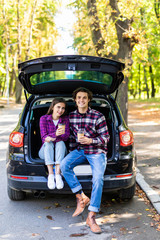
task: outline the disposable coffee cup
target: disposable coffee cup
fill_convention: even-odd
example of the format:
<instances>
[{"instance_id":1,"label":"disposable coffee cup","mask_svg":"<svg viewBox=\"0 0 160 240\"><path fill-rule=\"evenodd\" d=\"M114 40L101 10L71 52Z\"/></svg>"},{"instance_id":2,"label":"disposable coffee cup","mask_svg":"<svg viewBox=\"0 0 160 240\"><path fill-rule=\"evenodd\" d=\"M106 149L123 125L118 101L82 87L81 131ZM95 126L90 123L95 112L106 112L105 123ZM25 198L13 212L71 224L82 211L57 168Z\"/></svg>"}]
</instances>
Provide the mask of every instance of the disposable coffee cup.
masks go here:
<instances>
[{"instance_id":1,"label":"disposable coffee cup","mask_svg":"<svg viewBox=\"0 0 160 240\"><path fill-rule=\"evenodd\" d=\"M59 129L60 127L63 131L63 135L65 132L65 124L63 123L59 123L58 126Z\"/></svg>"},{"instance_id":2,"label":"disposable coffee cup","mask_svg":"<svg viewBox=\"0 0 160 240\"><path fill-rule=\"evenodd\" d=\"M84 131L82 130L78 130L77 136L78 140L79 143L80 140L79 139L84 136Z\"/></svg>"}]
</instances>

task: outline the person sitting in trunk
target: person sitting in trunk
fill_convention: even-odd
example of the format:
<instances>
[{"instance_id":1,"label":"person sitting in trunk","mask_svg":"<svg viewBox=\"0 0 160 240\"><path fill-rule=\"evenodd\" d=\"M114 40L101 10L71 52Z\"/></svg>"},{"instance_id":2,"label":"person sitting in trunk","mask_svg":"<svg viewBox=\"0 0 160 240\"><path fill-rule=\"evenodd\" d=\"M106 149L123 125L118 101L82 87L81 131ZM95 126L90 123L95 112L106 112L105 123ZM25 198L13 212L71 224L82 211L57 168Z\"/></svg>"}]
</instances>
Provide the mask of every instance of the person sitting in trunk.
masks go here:
<instances>
[{"instance_id":1,"label":"person sitting in trunk","mask_svg":"<svg viewBox=\"0 0 160 240\"><path fill-rule=\"evenodd\" d=\"M72 191L76 196L77 202L77 207L75 211L72 216L74 217L79 215L84 211L85 206L89 205L89 211L88 216L86 222L90 228L93 233L101 233L101 228L97 224L95 220L95 216L97 212L99 212L101 201L102 192L103 186L103 179L107 161L106 157L107 149L107 144L109 140L109 135L107 125L103 114L89 107L89 103L92 99L92 92L85 88L80 87L73 92L73 98L77 105L77 109L69 114L70 126L70 148L71 152L63 159L60 166L63 175L65 179L70 187ZM90 165L92 170L92 185L91 200L86 196L82 190L82 187L77 178L73 170L75 166L85 163L87 160Z\"/></svg>"},{"instance_id":2,"label":"person sitting in trunk","mask_svg":"<svg viewBox=\"0 0 160 240\"><path fill-rule=\"evenodd\" d=\"M63 158L65 157L66 153L66 147L64 142L68 139L70 133L69 128L69 120L68 116L64 115L66 114L66 103L64 99L62 98L58 98L58 97L54 99L53 100L50 106L46 115L43 115L40 119L40 132L42 141L42 145L39 151L39 158L44 159L46 166L47 164L48 172L48 181L47 185L49 189L54 189L55 187L58 189L62 189L64 186L60 170L60 164ZM55 172L54 174L53 167L55 164Z\"/></svg>"}]
</instances>

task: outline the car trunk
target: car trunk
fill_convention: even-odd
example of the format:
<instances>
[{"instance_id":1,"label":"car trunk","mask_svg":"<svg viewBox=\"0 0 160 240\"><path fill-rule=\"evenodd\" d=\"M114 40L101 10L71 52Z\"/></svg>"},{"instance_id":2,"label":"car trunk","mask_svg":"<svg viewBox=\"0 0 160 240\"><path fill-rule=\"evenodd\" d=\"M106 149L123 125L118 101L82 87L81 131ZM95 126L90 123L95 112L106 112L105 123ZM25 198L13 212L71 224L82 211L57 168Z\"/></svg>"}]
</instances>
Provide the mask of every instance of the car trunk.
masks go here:
<instances>
[{"instance_id":1,"label":"car trunk","mask_svg":"<svg viewBox=\"0 0 160 240\"><path fill-rule=\"evenodd\" d=\"M38 157L38 152L42 144L41 139L40 133L39 122L41 116L46 114L49 107L52 99L48 99L48 101L45 97L45 100L41 99L38 100L32 105L29 119L27 140L28 142L28 156L29 162L35 163L44 163L44 161ZM115 141L112 139L115 139L115 131L114 126L113 115L111 111L111 108L107 100L101 99L93 99L91 103L91 108L92 108L99 111L100 112L105 116L110 136L110 140L108 144L108 153L107 155L108 161L112 161L114 157L114 153ZM75 104L71 98L66 98L67 104L67 111L68 113L76 109ZM68 142L66 142L67 147L68 149Z\"/></svg>"}]
</instances>

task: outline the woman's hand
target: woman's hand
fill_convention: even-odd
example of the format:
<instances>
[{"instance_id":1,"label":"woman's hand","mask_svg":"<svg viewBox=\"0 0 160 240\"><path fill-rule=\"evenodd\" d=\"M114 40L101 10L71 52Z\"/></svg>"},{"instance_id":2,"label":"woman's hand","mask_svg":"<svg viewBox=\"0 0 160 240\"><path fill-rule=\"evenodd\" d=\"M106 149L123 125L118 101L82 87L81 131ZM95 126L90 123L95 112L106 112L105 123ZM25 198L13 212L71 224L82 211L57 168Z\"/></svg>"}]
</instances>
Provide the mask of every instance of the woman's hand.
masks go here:
<instances>
[{"instance_id":1,"label":"woman's hand","mask_svg":"<svg viewBox=\"0 0 160 240\"><path fill-rule=\"evenodd\" d=\"M92 139L84 136L83 136L79 138L79 142L82 144L85 144L90 145L92 143Z\"/></svg>"},{"instance_id":2,"label":"woman's hand","mask_svg":"<svg viewBox=\"0 0 160 240\"><path fill-rule=\"evenodd\" d=\"M45 138L45 142L48 142L55 141L56 138L53 138L49 136L48 136Z\"/></svg>"},{"instance_id":3,"label":"woman's hand","mask_svg":"<svg viewBox=\"0 0 160 240\"><path fill-rule=\"evenodd\" d=\"M58 136L64 134L64 129L60 127L56 130L56 136Z\"/></svg>"}]
</instances>

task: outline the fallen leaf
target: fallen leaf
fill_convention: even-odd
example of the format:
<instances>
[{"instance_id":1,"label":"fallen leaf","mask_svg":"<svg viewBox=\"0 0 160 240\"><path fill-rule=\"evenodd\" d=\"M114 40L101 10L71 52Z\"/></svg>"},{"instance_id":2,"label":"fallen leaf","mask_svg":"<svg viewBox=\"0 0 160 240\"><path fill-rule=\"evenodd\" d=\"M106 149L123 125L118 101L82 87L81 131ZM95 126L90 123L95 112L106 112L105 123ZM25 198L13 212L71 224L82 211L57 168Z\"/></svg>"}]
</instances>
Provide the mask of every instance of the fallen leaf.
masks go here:
<instances>
[{"instance_id":1,"label":"fallen leaf","mask_svg":"<svg viewBox=\"0 0 160 240\"><path fill-rule=\"evenodd\" d=\"M51 206L48 206L44 207L44 209L51 209L53 207Z\"/></svg>"},{"instance_id":2,"label":"fallen leaf","mask_svg":"<svg viewBox=\"0 0 160 240\"><path fill-rule=\"evenodd\" d=\"M125 227L121 227L123 228L120 228L120 230L122 233L123 234L127 234L127 231Z\"/></svg>"},{"instance_id":3,"label":"fallen leaf","mask_svg":"<svg viewBox=\"0 0 160 240\"><path fill-rule=\"evenodd\" d=\"M58 203L54 203L54 204L56 208L60 207L62 206Z\"/></svg>"},{"instance_id":4,"label":"fallen leaf","mask_svg":"<svg viewBox=\"0 0 160 240\"><path fill-rule=\"evenodd\" d=\"M133 229L140 228L137 226L135 227L131 228Z\"/></svg>"},{"instance_id":5,"label":"fallen leaf","mask_svg":"<svg viewBox=\"0 0 160 240\"><path fill-rule=\"evenodd\" d=\"M155 186L151 186L154 187L152 188L159 189L159 187Z\"/></svg>"},{"instance_id":6,"label":"fallen leaf","mask_svg":"<svg viewBox=\"0 0 160 240\"><path fill-rule=\"evenodd\" d=\"M35 233L33 233L32 236L39 236L41 234Z\"/></svg>"},{"instance_id":7,"label":"fallen leaf","mask_svg":"<svg viewBox=\"0 0 160 240\"><path fill-rule=\"evenodd\" d=\"M112 240L117 240L117 237L113 235L112 238Z\"/></svg>"},{"instance_id":8,"label":"fallen leaf","mask_svg":"<svg viewBox=\"0 0 160 240\"><path fill-rule=\"evenodd\" d=\"M48 215L46 216L49 220L53 220L52 216Z\"/></svg>"},{"instance_id":9,"label":"fallen leaf","mask_svg":"<svg viewBox=\"0 0 160 240\"><path fill-rule=\"evenodd\" d=\"M79 237L87 235L89 233L79 233L75 234L71 234L70 237Z\"/></svg>"},{"instance_id":10,"label":"fallen leaf","mask_svg":"<svg viewBox=\"0 0 160 240\"><path fill-rule=\"evenodd\" d=\"M144 209L147 211L149 211L149 209Z\"/></svg>"},{"instance_id":11,"label":"fallen leaf","mask_svg":"<svg viewBox=\"0 0 160 240\"><path fill-rule=\"evenodd\" d=\"M43 218L40 216L38 216L38 218Z\"/></svg>"},{"instance_id":12,"label":"fallen leaf","mask_svg":"<svg viewBox=\"0 0 160 240\"><path fill-rule=\"evenodd\" d=\"M126 231L126 229L127 228L124 227L120 228L120 231Z\"/></svg>"},{"instance_id":13,"label":"fallen leaf","mask_svg":"<svg viewBox=\"0 0 160 240\"><path fill-rule=\"evenodd\" d=\"M63 210L63 212L71 212L68 210Z\"/></svg>"},{"instance_id":14,"label":"fallen leaf","mask_svg":"<svg viewBox=\"0 0 160 240\"><path fill-rule=\"evenodd\" d=\"M107 219L105 219L100 222L102 223L106 223L110 220Z\"/></svg>"}]
</instances>

